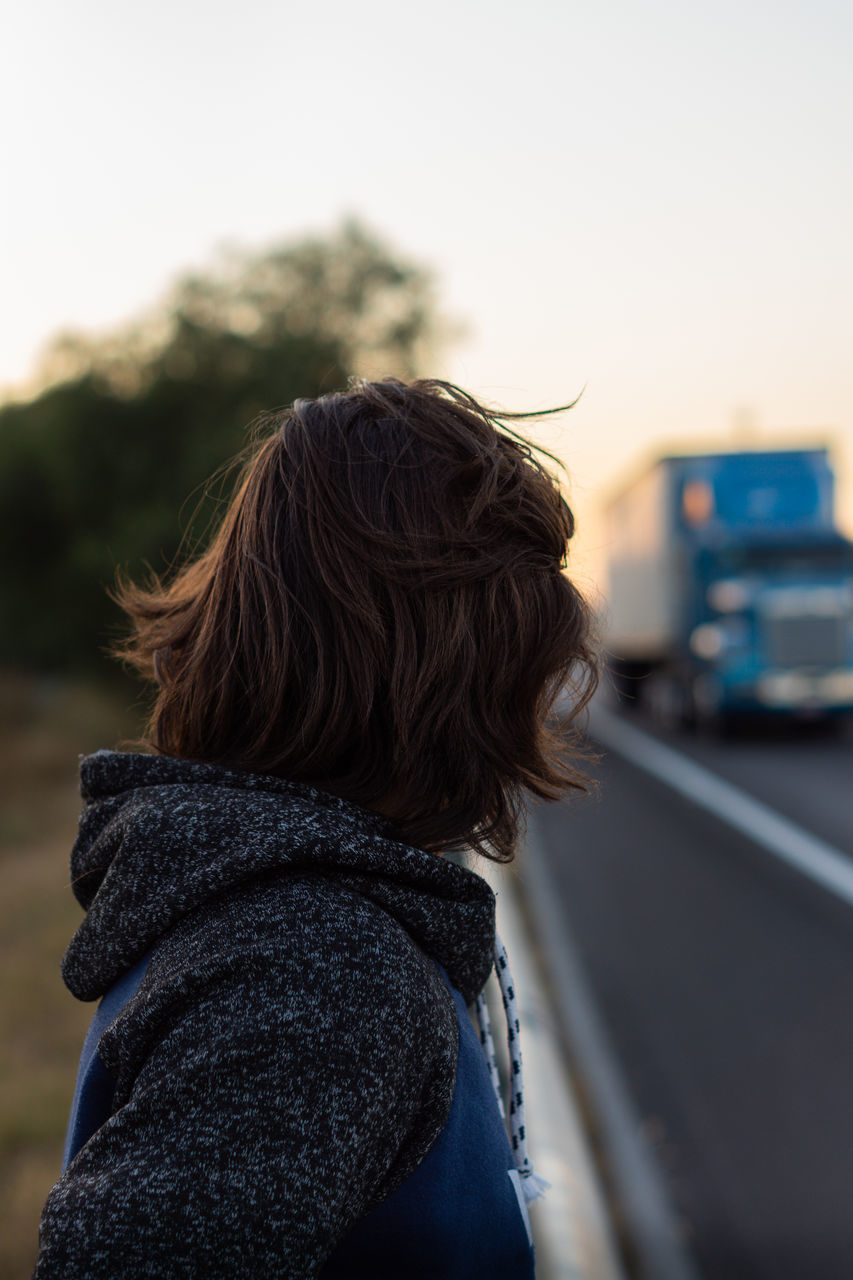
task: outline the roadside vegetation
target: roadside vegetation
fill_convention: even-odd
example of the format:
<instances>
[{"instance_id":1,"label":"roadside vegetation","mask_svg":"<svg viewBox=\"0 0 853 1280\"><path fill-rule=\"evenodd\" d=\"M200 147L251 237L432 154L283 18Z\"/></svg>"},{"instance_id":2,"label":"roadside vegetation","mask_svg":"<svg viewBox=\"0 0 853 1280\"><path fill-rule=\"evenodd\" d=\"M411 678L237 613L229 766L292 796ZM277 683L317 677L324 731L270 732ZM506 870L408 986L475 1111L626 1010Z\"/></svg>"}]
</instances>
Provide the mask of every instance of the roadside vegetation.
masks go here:
<instances>
[{"instance_id":1,"label":"roadside vegetation","mask_svg":"<svg viewBox=\"0 0 853 1280\"><path fill-rule=\"evenodd\" d=\"M6 671L0 674L0 869L3 887L0 921L0 968L6 977L0 992L0 1183L0 1275L7 1280L26 1280L34 1266L39 1215L48 1190L59 1175L65 1127L81 1046L94 1006L79 1003L65 988L59 972L60 959L83 914L69 888L68 860L80 806L77 777L78 754L117 744L140 733L141 708L133 705L133 691Z\"/></svg>"},{"instance_id":2,"label":"roadside vegetation","mask_svg":"<svg viewBox=\"0 0 853 1280\"><path fill-rule=\"evenodd\" d=\"M359 224L349 221L327 240L308 238L257 253L232 251L213 263L208 271L180 279L164 301L114 333L97 338L69 333L56 339L44 358L42 390L29 401L0 404L0 664L51 672L105 672L104 649L121 619L107 592L120 566L133 575L167 569L180 549L200 542L229 494L235 476L224 465L252 441L252 427L260 416L295 400L344 388L349 375L413 377L446 330L436 316L429 273L397 256Z\"/></svg>"}]
</instances>

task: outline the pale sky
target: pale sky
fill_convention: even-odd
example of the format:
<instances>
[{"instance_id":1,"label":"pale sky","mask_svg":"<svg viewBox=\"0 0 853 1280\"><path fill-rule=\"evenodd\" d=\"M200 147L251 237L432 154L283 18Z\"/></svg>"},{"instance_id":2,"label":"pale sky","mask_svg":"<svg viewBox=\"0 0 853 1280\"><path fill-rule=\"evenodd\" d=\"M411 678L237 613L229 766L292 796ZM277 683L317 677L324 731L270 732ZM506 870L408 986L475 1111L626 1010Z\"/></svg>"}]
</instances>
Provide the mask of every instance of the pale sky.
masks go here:
<instances>
[{"instance_id":1,"label":"pale sky","mask_svg":"<svg viewBox=\"0 0 853 1280\"><path fill-rule=\"evenodd\" d=\"M25 380L44 341L60 327L106 327L156 300L183 269L203 266L225 241L254 246L334 227L345 212L357 215L402 253L435 268L443 309L466 323L469 333L434 372L513 409L567 401L586 385L582 403L546 436L569 465L580 520L579 553L595 557L598 499L615 481L660 447L829 440L842 471L845 524L853 528L853 9L848 0L661 0L576 4L546 0L437 0L428 7L381 0L293 3L151 0L144 6L101 0L30 0L6 19L0 80L4 165L0 385Z\"/></svg>"}]
</instances>

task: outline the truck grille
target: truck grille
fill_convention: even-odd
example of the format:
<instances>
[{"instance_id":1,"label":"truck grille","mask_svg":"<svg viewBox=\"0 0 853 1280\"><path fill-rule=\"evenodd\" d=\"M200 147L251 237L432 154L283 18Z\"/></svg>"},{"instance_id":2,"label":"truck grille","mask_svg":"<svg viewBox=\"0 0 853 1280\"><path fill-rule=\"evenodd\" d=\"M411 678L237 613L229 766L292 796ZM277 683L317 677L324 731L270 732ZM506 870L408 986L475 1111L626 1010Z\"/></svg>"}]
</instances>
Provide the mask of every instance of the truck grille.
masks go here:
<instances>
[{"instance_id":1,"label":"truck grille","mask_svg":"<svg viewBox=\"0 0 853 1280\"><path fill-rule=\"evenodd\" d=\"M783 668L801 666L842 666L845 661L845 641L846 619L841 616L783 616L765 618L765 624L769 661L772 666Z\"/></svg>"}]
</instances>

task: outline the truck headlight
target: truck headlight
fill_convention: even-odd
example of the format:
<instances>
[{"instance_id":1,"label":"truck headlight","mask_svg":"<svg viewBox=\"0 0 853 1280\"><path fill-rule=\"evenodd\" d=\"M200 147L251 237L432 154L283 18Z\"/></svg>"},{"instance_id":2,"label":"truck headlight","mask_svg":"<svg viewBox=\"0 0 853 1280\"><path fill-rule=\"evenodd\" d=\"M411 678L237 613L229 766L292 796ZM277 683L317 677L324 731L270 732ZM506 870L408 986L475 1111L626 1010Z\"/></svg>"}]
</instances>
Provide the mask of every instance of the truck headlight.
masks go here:
<instances>
[{"instance_id":1,"label":"truck headlight","mask_svg":"<svg viewBox=\"0 0 853 1280\"><path fill-rule=\"evenodd\" d=\"M740 579L723 579L710 584L707 590L707 600L710 606L718 612L725 613L737 612L746 608L750 602L751 596L750 586L747 581Z\"/></svg>"},{"instance_id":2,"label":"truck headlight","mask_svg":"<svg viewBox=\"0 0 853 1280\"><path fill-rule=\"evenodd\" d=\"M725 645L725 636L722 628L710 623L697 626L690 635L689 644L691 651L698 657L704 660L712 660L720 655Z\"/></svg>"}]
</instances>

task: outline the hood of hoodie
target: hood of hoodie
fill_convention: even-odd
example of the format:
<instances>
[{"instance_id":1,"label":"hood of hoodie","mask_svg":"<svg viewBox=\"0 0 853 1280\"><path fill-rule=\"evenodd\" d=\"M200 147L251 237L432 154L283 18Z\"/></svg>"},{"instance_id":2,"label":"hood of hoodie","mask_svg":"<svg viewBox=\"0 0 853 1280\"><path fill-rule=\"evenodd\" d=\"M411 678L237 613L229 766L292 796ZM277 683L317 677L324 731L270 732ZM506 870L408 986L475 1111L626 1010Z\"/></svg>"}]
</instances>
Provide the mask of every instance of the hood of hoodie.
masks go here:
<instances>
[{"instance_id":1,"label":"hood of hoodie","mask_svg":"<svg viewBox=\"0 0 853 1280\"><path fill-rule=\"evenodd\" d=\"M468 1003L476 997L490 973L494 951L495 904L493 892L481 877L451 861L399 842L387 820L350 802L297 783L166 757L101 751L81 760L81 791L84 807L71 857L72 890L87 913L62 960L63 979L73 994L84 1001L99 998L179 920L208 900L246 882L280 872L313 872L333 877L381 906L440 964Z\"/></svg>"}]
</instances>

